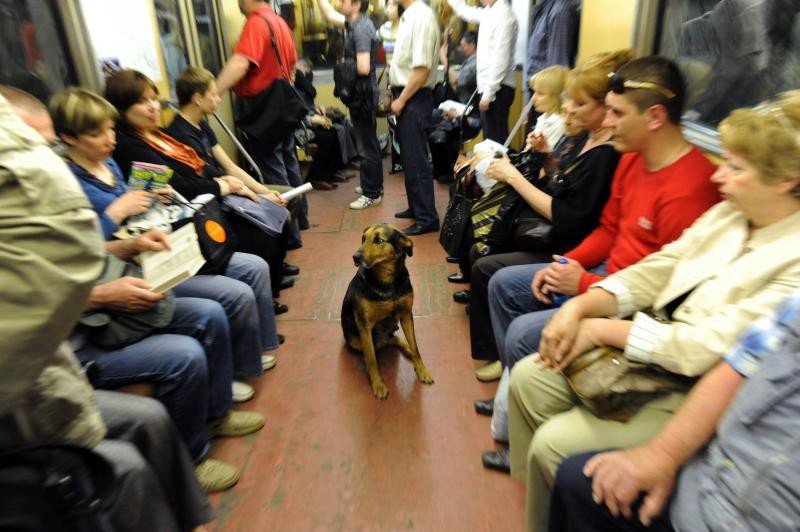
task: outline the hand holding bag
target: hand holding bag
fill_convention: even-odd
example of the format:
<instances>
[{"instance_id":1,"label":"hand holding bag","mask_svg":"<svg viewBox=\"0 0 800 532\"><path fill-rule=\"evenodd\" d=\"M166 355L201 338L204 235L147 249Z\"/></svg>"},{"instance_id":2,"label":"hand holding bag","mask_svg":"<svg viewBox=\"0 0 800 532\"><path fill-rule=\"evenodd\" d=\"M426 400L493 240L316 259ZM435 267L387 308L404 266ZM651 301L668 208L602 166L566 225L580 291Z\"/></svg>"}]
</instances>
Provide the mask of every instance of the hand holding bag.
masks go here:
<instances>
[{"instance_id":1,"label":"hand holding bag","mask_svg":"<svg viewBox=\"0 0 800 532\"><path fill-rule=\"evenodd\" d=\"M259 140L265 149L276 145L285 139L296 130L307 113L304 98L290 82L290 75L282 60L273 29L267 18L262 16L269 29L272 43L281 71L281 75L272 81L269 86L258 94L250 98L242 99L243 110L237 120L238 126L250 137Z\"/></svg>"},{"instance_id":2,"label":"hand holding bag","mask_svg":"<svg viewBox=\"0 0 800 532\"><path fill-rule=\"evenodd\" d=\"M634 362L627 359L620 349L605 346L593 349L574 360L564 371L564 375L569 385L587 409L600 418L626 422L645 404L661 396L671 392L685 392L689 390L696 379L669 372L657 365Z\"/></svg>"}]
</instances>

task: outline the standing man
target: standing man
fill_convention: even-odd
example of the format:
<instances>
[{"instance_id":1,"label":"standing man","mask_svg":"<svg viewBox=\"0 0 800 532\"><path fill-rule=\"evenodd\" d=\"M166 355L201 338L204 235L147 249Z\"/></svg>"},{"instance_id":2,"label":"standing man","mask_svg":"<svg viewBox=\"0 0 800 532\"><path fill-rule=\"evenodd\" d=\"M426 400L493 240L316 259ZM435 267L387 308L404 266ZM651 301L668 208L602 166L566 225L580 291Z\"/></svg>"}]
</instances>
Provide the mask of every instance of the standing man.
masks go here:
<instances>
[{"instance_id":1,"label":"standing man","mask_svg":"<svg viewBox=\"0 0 800 532\"><path fill-rule=\"evenodd\" d=\"M508 136L508 118L510 107L514 99L515 89L514 64L513 58L518 28L516 19L507 0L480 0L483 7L473 7L466 5L465 0L447 0L458 16L468 22L479 24L477 50L477 85L480 96L479 106L484 137L503 144Z\"/></svg>"},{"instance_id":2,"label":"standing man","mask_svg":"<svg viewBox=\"0 0 800 532\"><path fill-rule=\"evenodd\" d=\"M355 98L347 103L352 123L358 152L361 158L360 175L361 196L349 205L352 210L364 209L381 203L383 188L383 180L381 152L376 133L376 114L378 98L376 72L377 35L373 23L366 15L369 5L369 0L341 0L340 5L340 13L336 11L327 0L317 0L319 7L330 25L345 28L344 60L355 62L357 77Z\"/></svg>"},{"instance_id":3,"label":"standing man","mask_svg":"<svg viewBox=\"0 0 800 532\"><path fill-rule=\"evenodd\" d=\"M247 18L233 55L226 63L217 79L218 90L221 94L232 88L237 98L237 116L246 115L253 103L254 97L263 91L275 80L282 77L293 82L297 55L291 30L283 19L272 10L268 3L261 0L238 0L240 10ZM268 184L301 186L303 182L297 157L293 132L274 146L253 146L252 154L264 171L264 178ZM300 229L308 228L308 207L304 197L296 221ZM302 245L297 228L293 228L288 247L294 250ZM273 47L271 25L278 50ZM279 53L283 64L282 69L276 53Z\"/></svg>"},{"instance_id":4,"label":"standing man","mask_svg":"<svg viewBox=\"0 0 800 532\"><path fill-rule=\"evenodd\" d=\"M428 162L428 156L426 128L431 120L433 106L432 89L435 83L435 73L439 43L439 31L437 22L430 8L421 0L399 0L404 9L400 20L390 72L393 99L389 110L396 118L400 144L400 149L405 175L405 183L409 206L407 210L394 214L399 218L415 218L415 223L403 230L405 234L413 236L439 230L439 221L435 206L432 170Z\"/></svg>"}]
</instances>

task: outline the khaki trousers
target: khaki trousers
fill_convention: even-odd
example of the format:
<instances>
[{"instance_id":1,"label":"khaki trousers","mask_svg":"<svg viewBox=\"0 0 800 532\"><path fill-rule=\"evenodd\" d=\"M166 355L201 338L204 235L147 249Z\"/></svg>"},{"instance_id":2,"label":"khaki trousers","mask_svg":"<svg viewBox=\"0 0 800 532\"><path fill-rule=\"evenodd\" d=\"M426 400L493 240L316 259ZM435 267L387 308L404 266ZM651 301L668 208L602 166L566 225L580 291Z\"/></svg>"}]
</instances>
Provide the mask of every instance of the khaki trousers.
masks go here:
<instances>
[{"instance_id":1,"label":"khaki trousers","mask_svg":"<svg viewBox=\"0 0 800 532\"><path fill-rule=\"evenodd\" d=\"M548 369L539 369L531 355L516 364L512 370L509 397L509 424L511 472L513 477L526 483L526 531L547 531L551 485L560 461L568 456L593 450L631 447L647 441L655 434L685 399L685 394L674 393L645 405L636 415L626 422L599 419L581 406L579 400L569 387L565 378Z\"/></svg>"}]
</instances>

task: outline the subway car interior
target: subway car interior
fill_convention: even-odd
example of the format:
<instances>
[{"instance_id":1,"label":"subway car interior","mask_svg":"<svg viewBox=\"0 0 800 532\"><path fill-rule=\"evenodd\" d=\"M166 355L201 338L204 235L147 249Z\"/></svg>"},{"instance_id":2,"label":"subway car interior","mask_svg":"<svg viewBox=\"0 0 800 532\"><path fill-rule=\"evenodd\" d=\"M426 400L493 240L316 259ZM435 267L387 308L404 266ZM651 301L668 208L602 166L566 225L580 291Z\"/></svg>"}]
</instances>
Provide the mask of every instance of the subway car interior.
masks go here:
<instances>
[{"instance_id":1,"label":"subway car interior","mask_svg":"<svg viewBox=\"0 0 800 532\"><path fill-rule=\"evenodd\" d=\"M800 0L0 0L0 415L0 531L439 531L800 530Z\"/></svg>"}]
</instances>

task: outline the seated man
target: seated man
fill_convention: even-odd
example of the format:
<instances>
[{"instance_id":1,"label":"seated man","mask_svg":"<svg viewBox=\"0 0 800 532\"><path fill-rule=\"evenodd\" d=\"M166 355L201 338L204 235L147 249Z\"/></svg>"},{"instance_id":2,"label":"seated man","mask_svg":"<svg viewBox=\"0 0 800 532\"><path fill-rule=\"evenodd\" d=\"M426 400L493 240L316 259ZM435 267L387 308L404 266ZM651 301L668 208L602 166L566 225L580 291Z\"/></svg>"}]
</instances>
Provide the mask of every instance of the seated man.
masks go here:
<instances>
[{"instance_id":1,"label":"seated man","mask_svg":"<svg viewBox=\"0 0 800 532\"><path fill-rule=\"evenodd\" d=\"M447 107L447 102L443 102L438 109L433 110L434 130L427 136L435 178L441 182L451 182L453 178L453 170L460 148L460 141L474 137L480 130L480 112L473 97L476 89L476 66L477 32L468 29L462 37L458 48L466 58L457 73L451 67L446 80L455 84L458 99L461 103L471 106L471 112L463 116L457 110ZM445 43L440 49L440 63L447 64L445 55L447 46Z\"/></svg>"},{"instance_id":2,"label":"seated man","mask_svg":"<svg viewBox=\"0 0 800 532\"><path fill-rule=\"evenodd\" d=\"M43 138L19 119L46 116L35 110L41 104L23 92L0 86L0 94L10 97L13 107L0 95L0 212L0 251L4 257L0 277L4 289L0 307L0 331L4 344L0 354L0 451L47 443L72 444L95 449L114 465L119 496L109 510L113 530L128 531L143 530L186 531L209 521L214 517L195 479L186 450L162 408L152 400L114 394L94 394L64 340L82 312L83 303L102 268L102 240L95 229L96 217L65 165L47 147Z\"/></svg>"},{"instance_id":3,"label":"seated man","mask_svg":"<svg viewBox=\"0 0 800 532\"><path fill-rule=\"evenodd\" d=\"M795 293L782 304L773 318L763 318L750 327L719 364L696 385L681 408L653 438L643 445L622 451L572 456L564 461L557 472L551 503L549 530L553 532L573 531L720 530L792 530L800 521L800 492L797 481L800 476L800 455L797 451L800 438L800 391L796 377L800 368L800 293Z\"/></svg>"}]
</instances>

